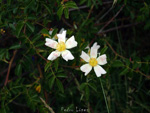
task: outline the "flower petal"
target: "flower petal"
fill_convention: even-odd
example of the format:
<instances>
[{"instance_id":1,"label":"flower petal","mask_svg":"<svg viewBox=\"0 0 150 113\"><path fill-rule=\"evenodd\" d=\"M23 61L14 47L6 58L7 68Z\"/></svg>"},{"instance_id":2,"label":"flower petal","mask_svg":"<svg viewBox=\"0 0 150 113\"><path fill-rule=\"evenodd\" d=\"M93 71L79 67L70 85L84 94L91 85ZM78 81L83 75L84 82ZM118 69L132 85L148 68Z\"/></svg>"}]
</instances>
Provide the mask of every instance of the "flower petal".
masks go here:
<instances>
[{"instance_id":1,"label":"flower petal","mask_svg":"<svg viewBox=\"0 0 150 113\"><path fill-rule=\"evenodd\" d=\"M66 29L62 28L61 29L59 32L59 34L62 34L63 30L64 32L65 30Z\"/></svg>"},{"instance_id":2,"label":"flower petal","mask_svg":"<svg viewBox=\"0 0 150 113\"><path fill-rule=\"evenodd\" d=\"M90 54L91 58L96 58L97 56L97 52L100 47L101 46L97 45L97 41L96 44L95 42L91 48Z\"/></svg>"},{"instance_id":3,"label":"flower petal","mask_svg":"<svg viewBox=\"0 0 150 113\"><path fill-rule=\"evenodd\" d=\"M103 65L105 65L107 62L106 58L106 54L104 54L102 55L97 58L98 64Z\"/></svg>"},{"instance_id":4,"label":"flower petal","mask_svg":"<svg viewBox=\"0 0 150 113\"><path fill-rule=\"evenodd\" d=\"M84 60L84 61L89 62L90 58L88 54L86 54L83 50L80 57Z\"/></svg>"},{"instance_id":5,"label":"flower petal","mask_svg":"<svg viewBox=\"0 0 150 113\"><path fill-rule=\"evenodd\" d=\"M56 59L56 58L60 56L60 52L56 51L53 51L48 57L47 59L52 61Z\"/></svg>"},{"instance_id":6,"label":"flower petal","mask_svg":"<svg viewBox=\"0 0 150 113\"><path fill-rule=\"evenodd\" d=\"M92 69L92 66L88 64L85 64L80 67L80 68L83 73L84 71L86 76Z\"/></svg>"},{"instance_id":7,"label":"flower petal","mask_svg":"<svg viewBox=\"0 0 150 113\"><path fill-rule=\"evenodd\" d=\"M74 57L69 50L66 50L62 52L62 56L64 60L68 61L69 60L73 60L74 58Z\"/></svg>"},{"instance_id":8,"label":"flower petal","mask_svg":"<svg viewBox=\"0 0 150 113\"><path fill-rule=\"evenodd\" d=\"M47 38L46 37L46 41L45 45L54 49L56 49L57 44L59 44L57 42L51 39Z\"/></svg>"},{"instance_id":9,"label":"flower petal","mask_svg":"<svg viewBox=\"0 0 150 113\"><path fill-rule=\"evenodd\" d=\"M69 49L70 49L77 46L77 42L75 40L74 36L73 36L67 40L66 43L66 48Z\"/></svg>"},{"instance_id":10,"label":"flower petal","mask_svg":"<svg viewBox=\"0 0 150 113\"><path fill-rule=\"evenodd\" d=\"M54 30L49 30L49 33L51 36Z\"/></svg>"},{"instance_id":11,"label":"flower petal","mask_svg":"<svg viewBox=\"0 0 150 113\"><path fill-rule=\"evenodd\" d=\"M101 74L106 74L106 71L100 66L98 65L94 67L94 70L98 78L99 76L100 78Z\"/></svg>"},{"instance_id":12,"label":"flower petal","mask_svg":"<svg viewBox=\"0 0 150 113\"><path fill-rule=\"evenodd\" d=\"M58 40L58 42L62 42L60 41L65 42L66 40L66 30L64 31L60 34L57 34Z\"/></svg>"}]
</instances>

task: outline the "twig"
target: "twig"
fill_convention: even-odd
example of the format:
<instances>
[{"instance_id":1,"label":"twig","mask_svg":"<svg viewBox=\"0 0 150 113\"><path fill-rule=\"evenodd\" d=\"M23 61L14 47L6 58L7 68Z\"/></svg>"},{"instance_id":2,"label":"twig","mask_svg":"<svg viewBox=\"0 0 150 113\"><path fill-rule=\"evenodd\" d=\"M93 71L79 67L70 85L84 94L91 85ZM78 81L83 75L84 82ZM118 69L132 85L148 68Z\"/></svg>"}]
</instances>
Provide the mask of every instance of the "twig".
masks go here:
<instances>
[{"instance_id":1,"label":"twig","mask_svg":"<svg viewBox=\"0 0 150 113\"><path fill-rule=\"evenodd\" d=\"M96 23L97 23L105 17L113 8L112 6L101 18L96 21Z\"/></svg>"},{"instance_id":2,"label":"twig","mask_svg":"<svg viewBox=\"0 0 150 113\"><path fill-rule=\"evenodd\" d=\"M125 5L123 5L120 9L115 15L115 16L110 19L104 26L104 27L99 30L97 34L100 34L103 30L103 28L104 30L106 26L107 27L118 15L122 10L123 9Z\"/></svg>"},{"instance_id":3,"label":"twig","mask_svg":"<svg viewBox=\"0 0 150 113\"><path fill-rule=\"evenodd\" d=\"M125 28L139 24L141 23L133 23L135 24L130 24L124 25L117 27L111 28L107 30L103 31L99 34L96 35L98 35L110 32L118 29ZM89 45L91 46L94 41L95 41L97 37L96 37L94 38L93 38Z\"/></svg>"},{"instance_id":4,"label":"twig","mask_svg":"<svg viewBox=\"0 0 150 113\"><path fill-rule=\"evenodd\" d=\"M131 19L131 17L126 17L117 19L116 20L117 21L122 21ZM98 23L94 24L94 26L98 26L108 23L106 22L101 22L103 23ZM114 20L112 22L116 21ZM135 17L137 17L136 15Z\"/></svg>"},{"instance_id":5,"label":"twig","mask_svg":"<svg viewBox=\"0 0 150 113\"><path fill-rule=\"evenodd\" d=\"M34 22L37 24L47 29L50 29L46 27L42 24L38 22Z\"/></svg>"},{"instance_id":6,"label":"twig","mask_svg":"<svg viewBox=\"0 0 150 113\"><path fill-rule=\"evenodd\" d=\"M73 8L69 9L69 12L82 9L88 8L88 6L86 5L82 6L78 6L78 8L76 9ZM106 2L101 3L104 5L113 3L111 2L113 1L108 1Z\"/></svg>"},{"instance_id":7,"label":"twig","mask_svg":"<svg viewBox=\"0 0 150 113\"><path fill-rule=\"evenodd\" d=\"M103 39L107 44L114 53L117 57L118 56L123 59L127 59L126 58L118 54L112 47L107 40Z\"/></svg>"},{"instance_id":8,"label":"twig","mask_svg":"<svg viewBox=\"0 0 150 113\"><path fill-rule=\"evenodd\" d=\"M14 101L12 101L12 103L18 106L23 107L28 107L24 104L18 103Z\"/></svg>"},{"instance_id":9,"label":"twig","mask_svg":"<svg viewBox=\"0 0 150 113\"><path fill-rule=\"evenodd\" d=\"M26 32L26 25L24 25L23 33L25 34Z\"/></svg>"},{"instance_id":10,"label":"twig","mask_svg":"<svg viewBox=\"0 0 150 113\"><path fill-rule=\"evenodd\" d=\"M8 71L7 72L6 79L4 85L5 86L6 86L8 81L11 68L12 63L14 59L17 52L17 50L14 50L13 55L9 63Z\"/></svg>"},{"instance_id":11,"label":"twig","mask_svg":"<svg viewBox=\"0 0 150 113\"><path fill-rule=\"evenodd\" d=\"M46 108L48 108L51 113L55 113L52 108L48 105L47 104L43 98L41 97L39 97L41 101L42 101Z\"/></svg>"},{"instance_id":12,"label":"twig","mask_svg":"<svg viewBox=\"0 0 150 113\"><path fill-rule=\"evenodd\" d=\"M74 68L79 68L81 66L69 66L65 65L60 65L60 66L69 68L76 69Z\"/></svg>"},{"instance_id":13,"label":"twig","mask_svg":"<svg viewBox=\"0 0 150 113\"><path fill-rule=\"evenodd\" d=\"M62 17L63 22L68 26L74 29L74 27L66 21L64 17Z\"/></svg>"},{"instance_id":14,"label":"twig","mask_svg":"<svg viewBox=\"0 0 150 113\"><path fill-rule=\"evenodd\" d=\"M101 33L105 33L113 31L119 29L129 27L134 26L138 24L141 24L139 23L135 23L133 24L129 24L116 27L112 28L106 30L101 32Z\"/></svg>"},{"instance_id":15,"label":"twig","mask_svg":"<svg viewBox=\"0 0 150 113\"><path fill-rule=\"evenodd\" d=\"M144 76L149 79L150 79L150 75L147 75L142 72L138 70L135 70L127 66L127 68L136 73L138 73Z\"/></svg>"},{"instance_id":16,"label":"twig","mask_svg":"<svg viewBox=\"0 0 150 113\"><path fill-rule=\"evenodd\" d=\"M84 5L85 6L80 6L76 9L73 8L69 9L69 12L77 10L82 9L88 8L88 6Z\"/></svg>"},{"instance_id":17,"label":"twig","mask_svg":"<svg viewBox=\"0 0 150 113\"><path fill-rule=\"evenodd\" d=\"M38 69L40 74L40 78L43 78L43 76L41 68L39 64L37 64Z\"/></svg>"},{"instance_id":18,"label":"twig","mask_svg":"<svg viewBox=\"0 0 150 113\"><path fill-rule=\"evenodd\" d=\"M116 56L118 56L123 59L128 59L126 58L123 56L122 56L115 51L112 47L107 40L103 39L107 44ZM132 68L128 67L127 68L137 73L139 73L149 79L150 79L150 75L147 75L142 72L139 70L133 70ZM131 63L134 63L132 60ZM137 63L139 63L138 61Z\"/></svg>"},{"instance_id":19,"label":"twig","mask_svg":"<svg viewBox=\"0 0 150 113\"><path fill-rule=\"evenodd\" d=\"M92 5L90 9L88 14L87 19L89 18L94 7L94 5Z\"/></svg>"},{"instance_id":20,"label":"twig","mask_svg":"<svg viewBox=\"0 0 150 113\"><path fill-rule=\"evenodd\" d=\"M41 58L47 62L49 61L43 57L38 51L37 53Z\"/></svg>"},{"instance_id":21,"label":"twig","mask_svg":"<svg viewBox=\"0 0 150 113\"><path fill-rule=\"evenodd\" d=\"M0 76L1 76L7 72L8 70L8 68L4 69L0 74ZM16 63L13 63L11 67L13 67L11 68L15 67Z\"/></svg>"}]
</instances>

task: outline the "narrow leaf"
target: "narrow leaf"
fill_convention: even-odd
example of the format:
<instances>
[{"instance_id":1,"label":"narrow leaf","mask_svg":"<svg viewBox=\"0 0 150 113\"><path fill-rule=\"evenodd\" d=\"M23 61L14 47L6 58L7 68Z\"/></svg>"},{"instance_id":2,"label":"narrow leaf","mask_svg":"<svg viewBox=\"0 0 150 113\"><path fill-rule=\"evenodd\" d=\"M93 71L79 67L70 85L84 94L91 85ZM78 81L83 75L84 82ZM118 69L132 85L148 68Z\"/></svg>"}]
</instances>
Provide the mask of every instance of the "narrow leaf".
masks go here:
<instances>
[{"instance_id":1,"label":"narrow leaf","mask_svg":"<svg viewBox=\"0 0 150 113\"><path fill-rule=\"evenodd\" d=\"M52 76L49 81L49 86L51 90L55 81L55 76Z\"/></svg>"},{"instance_id":2,"label":"narrow leaf","mask_svg":"<svg viewBox=\"0 0 150 113\"><path fill-rule=\"evenodd\" d=\"M35 25L30 24L32 23L26 22L27 27L28 27L31 32L34 32L35 27L33 26Z\"/></svg>"},{"instance_id":3,"label":"narrow leaf","mask_svg":"<svg viewBox=\"0 0 150 113\"><path fill-rule=\"evenodd\" d=\"M64 10L65 18L68 19L69 17L69 12L68 8L65 8Z\"/></svg>"},{"instance_id":4,"label":"narrow leaf","mask_svg":"<svg viewBox=\"0 0 150 113\"><path fill-rule=\"evenodd\" d=\"M22 29L24 25L24 22L20 21L20 23L19 21L16 27L16 37L18 38Z\"/></svg>"},{"instance_id":5,"label":"narrow leaf","mask_svg":"<svg viewBox=\"0 0 150 113\"><path fill-rule=\"evenodd\" d=\"M59 79L56 79L56 82L59 89L62 93L64 93L64 89L63 85Z\"/></svg>"},{"instance_id":6,"label":"narrow leaf","mask_svg":"<svg viewBox=\"0 0 150 113\"><path fill-rule=\"evenodd\" d=\"M48 67L49 69L52 62L50 60L45 66L44 68L45 72L48 70Z\"/></svg>"},{"instance_id":7,"label":"narrow leaf","mask_svg":"<svg viewBox=\"0 0 150 113\"><path fill-rule=\"evenodd\" d=\"M21 64L18 64L15 69L15 73L18 77L19 76L22 74L22 68Z\"/></svg>"},{"instance_id":8,"label":"narrow leaf","mask_svg":"<svg viewBox=\"0 0 150 113\"><path fill-rule=\"evenodd\" d=\"M65 6L65 7L69 8L73 8L77 9L78 8L75 2L71 1L70 1L66 3Z\"/></svg>"},{"instance_id":9,"label":"narrow leaf","mask_svg":"<svg viewBox=\"0 0 150 113\"><path fill-rule=\"evenodd\" d=\"M112 67L123 67L125 65L119 60L117 60L113 62Z\"/></svg>"},{"instance_id":10,"label":"narrow leaf","mask_svg":"<svg viewBox=\"0 0 150 113\"><path fill-rule=\"evenodd\" d=\"M60 19L63 13L63 8L64 10L63 6L62 6L58 9L57 14L59 18Z\"/></svg>"},{"instance_id":11,"label":"narrow leaf","mask_svg":"<svg viewBox=\"0 0 150 113\"><path fill-rule=\"evenodd\" d=\"M12 45L9 49L17 49L21 48L21 45L19 44L14 44L16 45Z\"/></svg>"}]
</instances>

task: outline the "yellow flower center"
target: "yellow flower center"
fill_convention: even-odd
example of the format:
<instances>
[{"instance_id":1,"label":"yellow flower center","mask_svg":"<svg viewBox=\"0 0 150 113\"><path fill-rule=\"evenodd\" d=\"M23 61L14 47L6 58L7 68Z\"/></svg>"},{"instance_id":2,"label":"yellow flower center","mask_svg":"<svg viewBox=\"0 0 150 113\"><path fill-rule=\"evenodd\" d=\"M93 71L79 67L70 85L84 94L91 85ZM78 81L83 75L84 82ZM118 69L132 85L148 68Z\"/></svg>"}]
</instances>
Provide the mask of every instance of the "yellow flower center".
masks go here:
<instances>
[{"instance_id":1,"label":"yellow flower center","mask_svg":"<svg viewBox=\"0 0 150 113\"><path fill-rule=\"evenodd\" d=\"M89 64L93 67L97 65L98 64L98 60L97 62L96 58L92 58L89 60Z\"/></svg>"},{"instance_id":2,"label":"yellow flower center","mask_svg":"<svg viewBox=\"0 0 150 113\"><path fill-rule=\"evenodd\" d=\"M59 44L58 42L56 49L61 52L62 50L63 52L66 48L66 46L64 42L60 42Z\"/></svg>"}]
</instances>

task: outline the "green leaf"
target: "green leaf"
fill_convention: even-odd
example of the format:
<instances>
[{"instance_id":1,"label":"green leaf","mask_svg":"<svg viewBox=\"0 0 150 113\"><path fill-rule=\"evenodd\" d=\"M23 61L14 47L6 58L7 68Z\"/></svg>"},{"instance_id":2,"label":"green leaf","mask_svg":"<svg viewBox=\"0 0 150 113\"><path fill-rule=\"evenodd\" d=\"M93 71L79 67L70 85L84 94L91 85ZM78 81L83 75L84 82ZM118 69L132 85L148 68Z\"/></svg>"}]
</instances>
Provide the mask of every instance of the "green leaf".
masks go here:
<instances>
[{"instance_id":1,"label":"green leaf","mask_svg":"<svg viewBox=\"0 0 150 113\"><path fill-rule=\"evenodd\" d=\"M35 2L34 0L30 1L29 1L28 5L26 5L25 9L24 7L24 12L27 13L27 10L33 7L33 6Z\"/></svg>"},{"instance_id":2,"label":"green leaf","mask_svg":"<svg viewBox=\"0 0 150 113\"><path fill-rule=\"evenodd\" d=\"M57 72L59 64L59 59L56 59L54 63L54 65L56 72Z\"/></svg>"},{"instance_id":3,"label":"green leaf","mask_svg":"<svg viewBox=\"0 0 150 113\"><path fill-rule=\"evenodd\" d=\"M112 67L123 67L125 65L119 60L117 60L113 62Z\"/></svg>"},{"instance_id":4,"label":"green leaf","mask_svg":"<svg viewBox=\"0 0 150 113\"><path fill-rule=\"evenodd\" d=\"M22 72L22 68L21 64L18 64L15 69L15 73L17 76L21 76Z\"/></svg>"},{"instance_id":5,"label":"green leaf","mask_svg":"<svg viewBox=\"0 0 150 113\"><path fill-rule=\"evenodd\" d=\"M98 2L101 6L103 4L102 0L98 0Z\"/></svg>"},{"instance_id":6,"label":"green leaf","mask_svg":"<svg viewBox=\"0 0 150 113\"><path fill-rule=\"evenodd\" d=\"M52 76L49 80L49 86L51 90L52 88L56 77L54 76Z\"/></svg>"},{"instance_id":7,"label":"green leaf","mask_svg":"<svg viewBox=\"0 0 150 113\"><path fill-rule=\"evenodd\" d=\"M132 68L135 69L142 67L141 66L141 64L136 62L134 62Z\"/></svg>"},{"instance_id":8,"label":"green leaf","mask_svg":"<svg viewBox=\"0 0 150 113\"><path fill-rule=\"evenodd\" d=\"M6 59L9 59L10 58L8 50L6 52Z\"/></svg>"},{"instance_id":9,"label":"green leaf","mask_svg":"<svg viewBox=\"0 0 150 113\"><path fill-rule=\"evenodd\" d=\"M43 41L39 41L35 43L35 47L39 47L44 45L45 42Z\"/></svg>"},{"instance_id":10,"label":"green leaf","mask_svg":"<svg viewBox=\"0 0 150 113\"><path fill-rule=\"evenodd\" d=\"M65 7L70 8L78 9L78 7L75 2L71 1L70 1L66 3L65 2Z\"/></svg>"},{"instance_id":11,"label":"green leaf","mask_svg":"<svg viewBox=\"0 0 150 113\"><path fill-rule=\"evenodd\" d=\"M0 52L0 60L3 59L3 58L5 54L6 49L5 51L5 49L1 49Z\"/></svg>"},{"instance_id":12,"label":"green leaf","mask_svg":"<svg viewBox=\"0 0 150 113\"><path fill-rule=\"evenodd\" d=\"M50 7L45 4L43 4L45 8L46 8L50 15L51 14L52 14L51 10L48 8Z\"/></svg>"},{"instance_id":13,"label":"green leaf","mask_svg":"<svg viewBox=\"0 0 150 113\"><path fill-rule=\"evenodd\" d=\"M65 8L64 10L65 18L68 19L69 17L69 12L68 8Z\"/></svg>"},{"instance_id":14,"label":"green leaf","mask_svg":"<svg viewBox=\"0 0 150 113\"><path fill-rule=\"evenodd\" d=\"M13 9L13 14L16 14L18 10L18 7L14 8Z\"/></svg>"},{"instance_id":15,"label":"green leaf","mask_svg":"<svg viewBox=\"0 0 150 113\"><path fill-rule=\"evenodd\" d=\"M89 89L89 88L90 87L86 86L85 91L86 100L89 100L89 94L90 96L89 92L90 94Z\"/></svg>"},{"instance_id":16,"label":"green leaf","mask_svg":"<svg viewBox=\"0 0 150 113\"><path fill-rule=\"evenodd\" d=\"M44 29L41 30L41 33L44 34L48 34L49 36L49 31L48 30L44 28Z\"/></svg>"},{"instance_id":17,"label":"green leaf","mask_svg":"<svg viewBox=\"0 0 150 113\"><path fill-rule=\"evenodd\" d=\"M11 4L11 0L7 0L7 4L10 5Z\"/></svg>"},{"instance_id":18,"label":"green leaf","mask_svg":"<svg viewBox=\"0 0 150 113\"><path fill-rule=\"evenodd\" d=\"M20 44L16 44L12 46L8 49L17 49L21 48L21 45Z\"/></svg>"},{"instance_id":19,"label":"green leaf","mask_svg":"<svg viewBox=\"0 0 150 113\"><path fill-rule=\"evenodd\" d=\"M32 39L32 41L33 43L40 39L41 35L40 34L36 34Z\"/></svg>"},{"instance_id":20,"label":"green leaf","mask_svg":"<svg viewBox=\"0 0 150 113\"><path fill-rule=\"evenodd\" d=\"M97 92L97 88L95 84L91 83L87 84L96 92Z\"/></svg>"},{"instance_id":21,"label":"green leaf","mask_svg":"<svg viewBox=\"0 0 150 113\"><path fill-rule=\"evenodd\" d=\"M28 22L26 22L27 27L28 27L31 32L34 32L35 26Z\"/></svg>"},{"instance_id":22,"label":"green leaf","mask_svg":"<svg viewBox=\"0 0 150 113\"><path fill-rule=\"evenodd\" d=\"M82 90L86 87L87 83L82 83L80 86L80 90Z\"/></svg>"},{"instance_id":23,"label":"green leaf","mask_svg":"<svg viewBox=\"0 0 150 113\"><path fill-rule=\"evenodd\" d=\"M101 51L100 53L103 54L107 51L108 47L106 45Z\"/></svg>"},{"instance_id":24,"label":"green leaf","mask_svg":"<svg viewBox=\"0 0 150 113\"><path fill-rule=\"evenodd\" d=\"M128 72L128 68L127 68L123 70L119 75L124 75Z\"/></svg>"},{"instance_id":25,"label":"green leaf","mask_svg":"<svg viewBox=\"0 0 150 113\"><path fill-rule=\"evenodd\" d=\"M124 59L124 61L128 67L130 64L130 60L128 59Z\"/></svg>"},{"instance_id":26,"label":"green leaf","mask_svg":"<svg viewBox=\"0 0 150 113\"><path fill-rule=\"evenodd\" d=\"M51 37L54 37L58 31L58 29L54 29L52 33Z\"/></svg>"},{"instance_id":27,"label":"green leaf","mask_svg":"<svg viewBox=\"0 0 150 113\"><path fill-rule=\"evenodd\" d=\"M59 79L56 79L56 82L59 89L62 93L64 93L64 89L63 85Z\"/></svg>"},{"instance_id":28,"label":"green leaf","mask_svg":"<svg viewBox=\"0 0 150 113\"><path fill-rule=\"evenodd\" d=\"M62 78L66 78L66 74L65 74L62 73L55 76Z\"/></svg>"},{"instance_id":29,"label":"green leaf","mask_svg":"<svg viewBox=\"0 0 150 113\"><path fill-rule=\"evenodd\" d=\"M44 69L45 73L49 67L50 68L52 62L50 61L45 65Z\"/></svg>"},{"instance_id":30,"label":"green leaf","mask_svg":"<svg viewBox=\"0 0 150 113\"><path fill-rule=\"evenodd\" d=\"M59 18L60 19L63 13L64 8L62 7L64 6L60 6L57 12L57 14Z\"/></svg>"},{"instance_id":31,"label":"green leaf","mask_svg":"<svg viewBox=\"0 0 150 113\"><path fill-rule=\"evenodd\" d=\"M22 29L24 25L24 23L25 22L22 21L18 22L18 23L16 27L16 37L18 38Z\"/></svg>"},{"instance_id":32,"label":"green leaf","mask_svg":"<svg viewBox=\"0 0 150 113\"><path fill-rule=\"evenodd\" d=\"M80 5L86 2L88 0L80 0L80 4L79 2Z\"/></svg>"},{"instance_id":33,"label":"green leaf","mask_svg":"<svg viewBox=\"0 0 150 113\"><path fill-rule=\"evenodd\" d=\"M81 50L85 49L88 45L90 43L86 42L85 42L81 45L80 50Z\"/></svg>"},{"instance_id":34,"label":"green leaf","mask_svg":"<svg viewBox=\"0 0 150 113\"><path fill-rule=\"evenodd\" d=\"M12 25L10 22L9 26L11 29L16 30L16 29L13 23Z\"/></svg>"}]
</instances>

